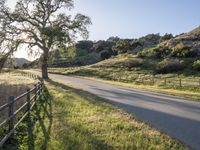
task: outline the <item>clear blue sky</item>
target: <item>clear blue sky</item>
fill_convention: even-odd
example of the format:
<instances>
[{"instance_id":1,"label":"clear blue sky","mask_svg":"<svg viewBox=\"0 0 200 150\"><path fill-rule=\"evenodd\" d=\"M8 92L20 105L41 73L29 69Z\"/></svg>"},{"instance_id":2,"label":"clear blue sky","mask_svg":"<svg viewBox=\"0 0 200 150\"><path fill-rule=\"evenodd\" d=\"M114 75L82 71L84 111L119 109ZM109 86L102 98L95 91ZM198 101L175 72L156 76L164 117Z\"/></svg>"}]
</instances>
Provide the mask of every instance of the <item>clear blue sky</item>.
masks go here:
<instances>
[{"instance_id":1,"label":"clear blue sky","mask_svg":"<svg viewBox=\"0 0 200 150\"><path fill-rule=\"evenodd\" d=\"M87 15L91 17L93 24L90 29L90 39L94 40L105 39L111 36L118 36L124 38L133 38L142 36L146 34L153 33L162 33L160 34L169 33L178 34L189 31L196 27L200 26L200 12L199 14L200 6L200 0L75 0L75 7L76 11L80 12Z\"/></svg>"},{"instance_id":2,"label":"clear blue sky","mask_svg":"<svg viewBox=\"0 0 200 150\"><path fill-rule=\"evenodd\" d=\"M75 0L75 10L72 12L79 12L89 16L93 23L90 27L90 40L102 40L106 39L111 36L118 36L122 38L135 38L143 36L147 34L154 33L161 33L159 34L171 33L175 35L192 30L200 25L200 0ZM26 52L22 49L14 55L17 57L23 57L28 58ZM12 6L16 0L9 0ZM29 57L29 59L35 59L30 57Z\"/></svg>"}]
</instances>

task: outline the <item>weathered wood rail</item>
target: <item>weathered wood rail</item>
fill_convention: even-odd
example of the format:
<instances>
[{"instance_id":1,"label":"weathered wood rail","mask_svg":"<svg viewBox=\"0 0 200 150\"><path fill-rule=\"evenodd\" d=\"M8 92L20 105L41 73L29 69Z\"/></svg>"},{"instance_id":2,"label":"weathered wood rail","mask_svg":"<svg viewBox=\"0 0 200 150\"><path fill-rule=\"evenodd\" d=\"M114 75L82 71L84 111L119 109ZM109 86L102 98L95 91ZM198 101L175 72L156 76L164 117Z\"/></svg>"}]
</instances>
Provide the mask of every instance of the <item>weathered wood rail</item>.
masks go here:
<instances>
[{"instance_id":1,"label":"weathered wood rail","mask_svg":"<svg viewBox=\"0 0 200 150\"><path fill-rule=\"evenodd\" d=\"M134 83L148 85L155 85L167 87L172 88L186 87L195 88L199 88L200 86L200 79L198 78L190 77L192 78L186 78L177 76L169 77L162 77L162 75L152 75L138 74L134 74L130 76L129 77L129 73L126 77L116 76L116 78L114 80L127 83L133 82ZM107 78L105 79L112 80L112 78L111 78Z\"/></svg>"},{"instance_id":2,"label":"weathered wood rail","mask_svg":"<svg viewBox=\"0 0 200 150\"><path fill-rule=\"evenodd\" d=\"M6 132L4 136L1 140L0 138L0 148L3 147L3 146L5 143L11 136L22 121L26 118L33 108L37 102L41 95L43 90L44 84L43 80L37 76L34 75L29 73L24 73L24 76L25 75L32 78L32 77L35 78L40 79L40 83L39 81L38 84L34 85L34 88L30 89L28 88L26 92L21 95L17 97L11 96L8 98L8 102L0 107L0 112L6 109L7 109L7 118L0 122L0 129L1 131L4 127L8 127L8 131L6 135ZM26 99L25 103L16 110L14 110L14 107L17 101L18 102L18 101L23 98L27 98ZM19 113L23 113L23 115L21 118L17 118L18 122L16 123L14 123L14 121ZM23 72L21 72L22 73L23 75Z\"/></svg>"}]
</instances>

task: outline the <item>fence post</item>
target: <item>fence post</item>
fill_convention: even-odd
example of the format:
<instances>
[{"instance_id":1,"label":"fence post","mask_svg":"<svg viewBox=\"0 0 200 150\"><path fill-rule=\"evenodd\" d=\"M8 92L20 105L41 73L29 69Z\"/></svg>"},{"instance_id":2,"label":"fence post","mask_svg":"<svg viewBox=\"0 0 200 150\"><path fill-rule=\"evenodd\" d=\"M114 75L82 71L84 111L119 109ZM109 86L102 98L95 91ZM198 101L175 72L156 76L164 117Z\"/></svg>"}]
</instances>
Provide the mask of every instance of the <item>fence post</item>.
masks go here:
<instances>
[{"instance_id":1,"label":"fence post","mask_svg":"<svg viewBox=\"0 0 200 150\"><path fill-rule=\"evenodd\" d=\"M42 83L38 82L38 96L40 96L40 95L41 91L40 93L41 84Z\"/></svg>"},{"instance_id":2,"label":"fence post","mask_svg":"<svg viewBox=\"0 0 200 150\"><path fill-rule=\"evenodd\" d=\"M179 86L182 87L182 81L180 77L179 82Z\"/></svg>"},{"instance_id":3,"label":"fence post","mask_svg":"<svg viewBox=\"0 0 200 150\"><path fill-rule=\"evenodd\" d=\"M141 79L141 83L144 84L144 80L142 76L140 75L139 74L139 79Z\"/></svg>"},{"instance_id":4,"label":"fence post","mask_svg":"<svg viewBox=\"0 0 200 150\"><path fill-rule=\"evenodd\" d=\"M164 85L166 88L167 84L167 80L168 79L164 78Z\"/></svg>"},{"instance_id":5,"label":"fence post","mask_svg":"<svg viewBox=\"0 0 200 150\"><path fill-rule=\"evenodd\" d=\"M37 84L33 85L35 86L35 91L34 89L35 95L35 102L37 99Z\"/></svg>"},{"instance_id":6,"label":"fence post","mask_svg":"<svg viewBox=\"0 0 200 150\"><path fill-rule=\"evenodd\" d=\"M13 117L14 109L14 96L10 96L8 99L9 106L8 109L8 117L9 119L12 115ZM11 118L8 123L9 127L9 131L13 129L14 125L14 120L15 119Z\"/></svg>"},{"instance_id":7,"label":"fence post","mask_svg":"<svg viewBox=\"0 0 200 150\"><path fill-rule=\"evenodd\" d=\"M152 85L156 84L155 83L155 75L153 75L152 78Z\"/></svg>"},{"instance_id":8,"label":"fence post","mask_svg":"<svg viewBox=\"0 0 200 150\"><path fill-rule=\"evenodd\" d=\"M30 90L31 89L27 88L27 112L30 111Z\"/></svg>"},{"instance_id":9,"label":"fence post","mask_svg":"<svg viewBox=\"0 0 200 150\"><path fill-rule=\"evenodd\" d=\"M44 80L42 80L41 83L41 92L43 92Z\"/></svg>"}]
</instances>

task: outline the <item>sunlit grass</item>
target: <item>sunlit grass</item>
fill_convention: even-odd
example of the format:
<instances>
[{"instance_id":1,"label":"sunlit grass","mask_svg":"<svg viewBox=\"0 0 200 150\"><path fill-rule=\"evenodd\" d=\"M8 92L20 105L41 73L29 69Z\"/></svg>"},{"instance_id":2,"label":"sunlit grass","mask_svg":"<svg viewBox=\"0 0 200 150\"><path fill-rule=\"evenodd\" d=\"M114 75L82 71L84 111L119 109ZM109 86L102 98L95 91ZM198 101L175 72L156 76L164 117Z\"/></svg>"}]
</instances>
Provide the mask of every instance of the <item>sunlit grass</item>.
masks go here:
<instances>
[{"instance_id":1,"label":"sunlit grass","mask_svg":"<svg viewBox=\"0 0 200 150\"><path fill-rule=\"evenodd\" d=\"M63 150L71 149L75 150L84 149L132 149L145 150L149 149L166 150L188 149L185 146L146 124L138 120L138 119L115 106L104 102L99 98L86 92L79 90L51 81L51 84L48 84L48 93L51 96L44 96L40 102L32 115L32 121L34 127L32 131L24 137L18 138L16 139L20 144L18 148L21 149L27 149L31 147L38 150L46 149ZM16 135L19 135L21 131L19 129ZM27 128L25 124L22 128ZM31 142L27 140L31 138Z\"/></svg>"},{"instance_id":2,"label":"sunlit grass","mask_svg":"<svg viewBox=\"0 0 200 150\"><path fill-rule=\"evenodd\" d=\"M21 84L22 86L22 84L27 85L25 84L29 85L27 84L32 84L36 83L36 80L32 79L31 78L22 76L22 74L15 72L3 72L5 73L0 73L0 85L4 84L11 85L17 85Z\"/></svg>"},{"instance_id":3,"label":"sunlit grass","mask_svg":"<svg viewBox=\"0 0 200 150\"><path fill-rule=\"evenodd\" d=\"M8 103L8 100L10 96L12 96L16 97L26 92L28 88L33 88L31 87L35 86L33 85L39 81L26 77L25 77L18 73L14 72L3 72L5 73L0 73L0 106L4 105L4 104ZM16 102L14 108L14 110L16 110L23 105L25 100L26 100L26 97L23 97L23 98ZM4 110L0 111L0 122L7 117L8 113L8 111L6 107Z\"/></svg>"}]
</instances>

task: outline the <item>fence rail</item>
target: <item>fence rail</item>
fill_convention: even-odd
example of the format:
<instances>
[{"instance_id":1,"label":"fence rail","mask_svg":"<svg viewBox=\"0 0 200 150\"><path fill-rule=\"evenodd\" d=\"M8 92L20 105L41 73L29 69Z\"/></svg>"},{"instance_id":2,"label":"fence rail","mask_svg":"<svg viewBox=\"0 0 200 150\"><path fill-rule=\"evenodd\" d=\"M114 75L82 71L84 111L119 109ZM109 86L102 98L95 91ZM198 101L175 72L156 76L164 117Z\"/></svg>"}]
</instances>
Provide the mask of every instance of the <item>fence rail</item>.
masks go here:
<instances>
[{"instance_id":1,"label":"fence rail","mask_svg":"<svg viewBox=\"0 0 200 150\"><path fill-rule=\"evenodd\" d=\"M176 76L171 76L167 77L160 75L153 75L135 74L129 74L126 76L120 76L120 75L113 79L112 77L103 77L109 80L115 80L121 82L129 83L132 82L137 84L152 85L156 85L160 86L173 88L173 87L177 88L178 87L184 87L199 88L200 86L200 78L192 78L194 77L188 78Z\"/></svg>"},{"instance_id":2,"label":"fence rail","mask_svg":"<svg viewBox=\"0 0 200 150\"><path fill-rule=\"evenodd\" d=\"M44 84L43 80L37 76L34 75L30 73L25 73L24 71L24 74L34 78L40 79L40 83L39 81L38 84L34 85L34 88L30 89L28 88L26 92L17 97L11 96L8 98L8 102L0 107L0 112L1 112L7 108L7 118L0 122L0 129L1 131L4 127L8 127L8 133L1 139L0 140L0 148L3 147L4 144L10 137L14 132L15 130L19 125L28 115L33 108L37 102L41 95L43 90ZM25 97L26 97L26 102L15 111L14 112L14 107L16 103L16 102ZM19 113L22 112L25 108L25 111L23 115L16 124L14 124L14 120ZM23 72L19 72L22 73L23 73Z\"/></svg>"}]
</instances>

